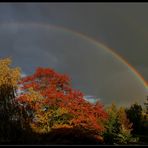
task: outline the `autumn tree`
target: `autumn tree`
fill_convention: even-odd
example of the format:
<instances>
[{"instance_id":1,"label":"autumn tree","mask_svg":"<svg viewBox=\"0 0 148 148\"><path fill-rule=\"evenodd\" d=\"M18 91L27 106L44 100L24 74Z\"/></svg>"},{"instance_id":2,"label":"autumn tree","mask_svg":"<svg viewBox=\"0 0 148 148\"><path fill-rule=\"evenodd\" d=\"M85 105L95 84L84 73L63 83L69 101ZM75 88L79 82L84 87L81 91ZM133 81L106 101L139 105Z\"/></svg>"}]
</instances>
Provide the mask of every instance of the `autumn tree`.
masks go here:
<instances>
[{"instance_id":1,"label":"autumn tree","mask_svg":"<svg viewBox=\"0 0 148 148\"><path fill-rule=\"evenodd\" d=\"M127 117L125 110L123 107L121 107L118 109L116 105L113 102L112 105L107 108L108 116L109 114L109 119L106 125L106 129L107 129L104 133L105 142L108 144L127 144L131 142L136 142L137 140L135 137L134 139L131 133L132 129L132 124Z\"/></svg>"},{"instance_id":2,"label":"autumn tree","mask_svg":"<svg viewBox=\"0 0 148 148\"><path fill-rule=\"evenodd\" d=\"M120 131L120 123L118 119L117 110L118 112L117 106L113 103L112 102L111 106L107 107L106 110L108 114L109 118L108 117L108 122L106 124L106 131L104 133L104 139L106 144L112 144L116 143L117 140L116 140L118 136L118 134Z\"/></svg>"},{"instance_id":3,"label":"autumn tree","mask_svg":"<svg viewBox=\"0 0 148 148\"><path fill-rule=\"evenodd\" d=\"M125 108L121 107L120 107L117 113L119 120L119 121L121 125L121 129L126 131L127 129L130 133L132 130L132 124L127 117L125 110Z\"/></svg>"},{"instance_id":4,"label":"autumn tree","mask_svg":"<svg viewBox=\"0 0 148 148\"><path fill-rule=\"evenodd\" d=\"M20 85L22 88L22 94L19 96L18 101L23 107L26 111L28 115L28 121L34 132L41 133L48 133L54 129L67 128L76 128L80 130L89 134L93 134L100 135L105 129L103 123L107 118L107 114L104 110L103 106L98 102L94 105L90 103L85 100L83 94L79 91L72 89L70 82L70 78L66 75L60 74L51 69L47 68L38 68L34 74L26 77L21 80Z\"/></svg>"},{"instance_id":5,"label":"autumn tree","mask_svg":"<svg viewBox=\"0 0 148 148\"><path fill-rule=\"evenodd\" d=\"M11 132L13 130L12 128L12 124L11 123L16 120L17 116L17 112L18 113L16 109L15 98L17 87L17 82L19 81L20 77L20 69L18 68L12 68L10 67L11 61L11 59L7 58L4 59L0 59L0 130L1 142L9 141L12 135L11 135L13 133L13 138L15 133ZM10 132L12 133L10 135Z\"/></svg>"},{"instance_id":6,"label":"autumn tree","mask_svg":"<svg viewBox=\"0 0 148 148\"><path fill-rule=\"evenodd\" d=\"M123 144L133 143L138 141L138 138L134 138L131 133L132 129L133 131L132 127L133 123L131 123L129 119L128 120L127 115L125 111L125 108L121 107L120 107L117 113L119 122L120 124L120 131L117 138L118 143Z\"/></svg>"}]
</instances>

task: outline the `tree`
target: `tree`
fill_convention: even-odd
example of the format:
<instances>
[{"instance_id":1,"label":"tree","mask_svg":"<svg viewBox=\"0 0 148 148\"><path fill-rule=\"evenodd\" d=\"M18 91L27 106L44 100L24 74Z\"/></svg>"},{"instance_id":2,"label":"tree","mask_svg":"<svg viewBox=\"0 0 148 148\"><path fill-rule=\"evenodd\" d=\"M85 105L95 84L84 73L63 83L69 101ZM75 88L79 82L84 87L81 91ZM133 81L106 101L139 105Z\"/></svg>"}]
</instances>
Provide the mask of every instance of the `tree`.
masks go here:
<instances>
[{"instance_id":1,"label":"tree","mask_svg":"<svg viewBox=\"0 0 148 148\"><path fill-rule=\"evenodd\" d=\"M120 124L120 131L118 135L117 140L119 144L127 144L131 142L134 143L132 142L137 142L138 139L137 138L133 138L132 134L131 133L132 129L133 131L132 126L132 124L127 117L125 110L123 107L120 107L117 113L119 122Z\"/></svg>"},{"instance_id":2,"label":"tree","mask_svg":"<svg viewBox=\"0 0 148 148\"><path fill-rule=\"evenodd\" d=\"M106 124L106 131L104 133L104 139L106 144L112 144L116 143L116 140L118 136L118 134L120 130L120 123L118 119L117 112L117 108L115 104L113 103L112 102L111 106L109 106L106 110L108 114L109 118L108 117L108 122Z\"/></svg>"},{"instance_id":3,"label":"tree","mask_svg":"<svg viewBox=\"0 0 148 148\"><path fill-rule=\"evenodd\" d=\"M122 107L120 107L117 113L118 115L119 121L121 125L121 128L124 130L128 130L130 133L132 130L132 123L130 123L129 119L128 119L124 108Z\"/></svg>"},{"instance_id":4,"label":"tree","mask_svg":"<svg viewBox=\"0 0 148 148\"><path fill-rule=\"evenodd\" d=\"M148 95L147 98L145 102L144 103L144 107L145 107L142 111L142 134L147 134L148 132Z\"/></svg>"},{"instance_id":5,"label":"tree","mask_svg":"<svg viewBox=\"0 0 148 148\"><path fill-rule=\"evenodd\" d=\"M14 123L17 119L18 115L17 106L15 102L15 98L17 87L17 82L19 81L20 77L20 69L18 68L10 68L11 60L10 58L6 58L4 59L0 59L0 124L1 122L0 130L1 142L9 141L11 138L15 137L15 133L13 132L13 128L12 127ZM12 135L13 133L13 137L11 137ZM15 130L17 130L16 128Z\"/></svg>"},{"instance_id":6,"label":"tree","mask_svg":"<svg viewBox=\"0 0 148 148\"><path fill-rule=\"evenodd\" d=\"M130 123L129 119L128 119L124 108L122 107L121 107L118 109L114 103L112 105L107 108L107 112L109 116L109 119L106 125L106 129L107 129L104 133L104 137L106 145L107 144L127 144L131 142L136 142L137 139L133 138L131 134L132 128L132 123Z\"/></svg>"},{"instance_id":7,"label":"tree","mask_svg":"<svg viewBox=\"0 0 148 148\"><path fill-rule=\"evenodd\" d=\"M27 112L28 116L27 120L31 126L34 131L40 133L48 133L54 129L63 128L75 128L79 129L84 132L91 134L101 134L105 129L103 123L107 118L107 114L104 110L103 106L98 102L94 105L84 100L83 94L79 91L73 90L70 83L70 79L68 76L60 74L51 69L45 68L38 68L34 74L26 77L21 80L19 84L22 86L22 94L18 98L18 102L22 105L23 109Z\"/></svg>"},{"instance_id":8,"label":"tree","mask_svg":"<svg viewBox=\"0 0 148 148\"><path fill-rule=\"evenodd\" d=\"M148 117L148 95L147 98L145 102L144 103L146 110L146 114Z\"/></svg>"},{"instance_id":9,"label":"tree","mask_svg":"<svg viewBox=\"0 0 148 148\"><path fill-rule=\"evenodd\" d=\"M142 131L141 127L142 129L142 106L136 103L132 105L131 106L129 109L126 109L126 113L128 118L130 121L131 122L133 123L133 127L132 125L133 130L132 133L137 134L141 133Z\"/></svg>"}]
</instances>

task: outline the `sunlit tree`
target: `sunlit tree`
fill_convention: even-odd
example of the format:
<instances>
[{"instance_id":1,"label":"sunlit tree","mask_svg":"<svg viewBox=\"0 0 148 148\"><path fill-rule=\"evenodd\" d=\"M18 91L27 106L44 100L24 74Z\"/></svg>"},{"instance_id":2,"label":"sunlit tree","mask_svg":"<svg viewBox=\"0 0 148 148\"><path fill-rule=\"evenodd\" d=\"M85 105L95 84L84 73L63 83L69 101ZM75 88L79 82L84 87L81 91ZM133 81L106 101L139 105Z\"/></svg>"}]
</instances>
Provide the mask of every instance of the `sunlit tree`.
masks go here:
<instances>
[{"instance_id":1,"label":"sunlit tree","mask_svg":"<svg viewBox=\"0 0 148 148\"><path fill-rule=\"evenodd\" d=\"M18 68L14 68L10 67L11 63L11 59L10 58L6 58L4 59L0 59L0 125L1 123L0 128L1 141L7 141L11 135L10 136L10 131L12 131L13 130L11 126L12 125L11 123L17 119L18 113L16 108L15 99L16 91L18 86L17 85L17 84L20 79L20 69Z\"/></svg>"}]
</instances>

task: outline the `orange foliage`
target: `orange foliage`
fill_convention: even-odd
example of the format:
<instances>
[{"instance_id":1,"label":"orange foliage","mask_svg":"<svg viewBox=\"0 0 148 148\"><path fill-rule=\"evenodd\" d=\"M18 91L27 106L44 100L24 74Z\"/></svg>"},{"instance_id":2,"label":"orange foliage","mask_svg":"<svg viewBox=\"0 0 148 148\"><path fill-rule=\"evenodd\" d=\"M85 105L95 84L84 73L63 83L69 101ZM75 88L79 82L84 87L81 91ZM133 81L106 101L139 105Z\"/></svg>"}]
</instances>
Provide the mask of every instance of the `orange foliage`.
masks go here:
<instances>
[{"instance_id":1,"label":"orange foliage","mask_svg":"<svg viewBox=\"0 0 148 148\"><path fill-rule=\"evenodd\" d=\"M99 133L103 131L104 129L102 122L104 122L107 118L107 114L104 110L102 105L98 102L94 105L90 103L83 99L83 94L79 91L77 91L71 88L70 79L67 75L63 75L55 72L54 70L46 68L38 68L34 74L30 76L28 76L22 79L20 83L22 85L22 89L23 93L22 94L18 99L19 103L27 104L23 106L28 110L28 112L33 115L30 116L33 127L40 128L41 124L38 124L38 121L34 121L34 119L36 115L40 115L40 120L42 115L42 123L50 126L50 129L54 128L69 127L76 127L95 133ZM61 112L64 107L64 111L61 115L60 112L56 112L59 108ZM48 123L50 119L53 119L51 124Z\"/></svg>"}]
</instances>

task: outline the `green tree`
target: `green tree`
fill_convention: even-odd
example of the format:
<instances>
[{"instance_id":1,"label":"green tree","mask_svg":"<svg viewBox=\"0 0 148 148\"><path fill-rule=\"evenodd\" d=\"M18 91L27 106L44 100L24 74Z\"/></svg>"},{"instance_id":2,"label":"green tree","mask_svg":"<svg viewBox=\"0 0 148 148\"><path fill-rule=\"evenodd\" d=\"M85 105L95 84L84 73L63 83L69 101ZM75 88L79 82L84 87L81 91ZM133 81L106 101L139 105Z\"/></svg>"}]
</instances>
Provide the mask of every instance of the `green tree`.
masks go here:
<instances>
[{"instance_id":1,"label":"green tree","mask_svg":"<svg viewBox=\"0 0 148 148\"><path fill-rule=\"evenodd\" d=\"M113 102L112 105L107 108L106 110L108 114L109 118L107 123L106 124L106 131L104 133L104 140L106 144L112 144L116 143L116 140L118 136L118 134L120 130L120 123L118 119L117 112L117 108L115 104Z\"/></svg>"},{"instance_id":2,"label":"green tree","mask_svg":"<svg viewBox=\"0 0 148 148\"><path fill-rule=\"evenodd\" d=\"M106 125L106 131L104 133L104 139L106 144L127 144L131 142L135 142L138 140L135 138L133 138L131 133L132 129L132 124L127 117L125 110L123 107L121 107L118 109L115 104L112 104L111 106L107 108L107 112L109 116L109 119Z\"/></svg>"},{"instance_id":3,"label":"green tree","mask_svg":"<svg viewBox=\"0 0 148 148\"><path fill-rule=\"evenodd\" d=\"M140 134L142 131L142 106L136 103L132 105L131 106L129 109L126 109L126 113L128 118L130 121L131 122L133 123L133 127L132 125L133 130L132 133L135 134Z\"/></svg>"},{"instance_id":4,"label":"green tree","mask_svg":"<svg viewBox=\"0 0 148 148\"><path fill-rule=\"evenodd\" d=\"M138 139L137 138L133 138L132 133L131 135L132 128L132 124L127 117L125 110L125 108L121 107L120 107L117 113L119 122L120 122L120 133L119 131L118 136L116 140L117 140L119 144L127 144L131 142L134 143L132 142L137 142Z\"/></svg>"}]
</instances>

